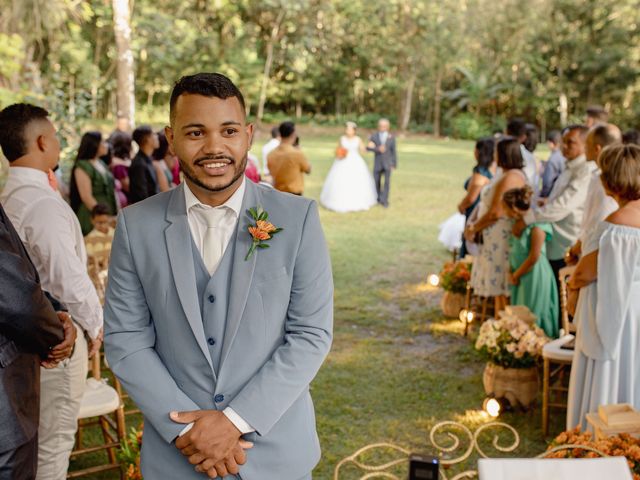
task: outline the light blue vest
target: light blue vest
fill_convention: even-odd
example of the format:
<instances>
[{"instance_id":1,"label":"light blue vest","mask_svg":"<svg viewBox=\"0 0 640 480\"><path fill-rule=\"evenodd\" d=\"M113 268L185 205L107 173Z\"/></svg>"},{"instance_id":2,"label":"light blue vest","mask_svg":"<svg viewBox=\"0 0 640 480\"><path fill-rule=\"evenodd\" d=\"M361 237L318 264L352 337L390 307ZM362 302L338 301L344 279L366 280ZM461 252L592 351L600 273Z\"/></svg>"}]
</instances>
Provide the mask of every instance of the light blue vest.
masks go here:
<instances>
[{"instance_id":1,"label":"light blue vest","mask_svg":"<svg viewBox=\"0 0 640 480\"><path fill-rule=\"evenodd\" d=\"M220 359L226 325L230 281L235 249L235 230L218 267L213 275L209 275L199 251L194 242L192 242L193 259L195 266L196 284L201 315L208 347L213 366L216 372L219 372Z\"/></svg>"}]
</instances>

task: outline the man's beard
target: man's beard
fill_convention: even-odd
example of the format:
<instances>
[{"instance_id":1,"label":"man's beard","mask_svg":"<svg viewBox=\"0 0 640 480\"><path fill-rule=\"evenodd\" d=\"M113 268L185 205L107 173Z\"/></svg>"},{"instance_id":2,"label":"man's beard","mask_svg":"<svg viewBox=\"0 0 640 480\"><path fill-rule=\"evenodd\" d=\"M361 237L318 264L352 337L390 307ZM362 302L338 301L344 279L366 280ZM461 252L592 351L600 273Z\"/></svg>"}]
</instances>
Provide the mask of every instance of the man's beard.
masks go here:
<instances>
[{"instance_id":1,"label":"man's beard","mask_svg":"<svg viewBox=\"0 0 640 480\"><path fill-rule=\"evenodd\" d=\"M248 151L240 163L240 169L235 174L231 181L227 185L212 187L198 179L193 171L191 165L178 158L179 163L182 173L193 183L201 188L210 192L217 192L224 191L240 179L244 174L248 159ZM196 163L207 160L217 160L224 158L232 161L234 166L237 164L234 158L225 156L226 157L207 157L196 160Z\"/></svg>"}]
</instances>

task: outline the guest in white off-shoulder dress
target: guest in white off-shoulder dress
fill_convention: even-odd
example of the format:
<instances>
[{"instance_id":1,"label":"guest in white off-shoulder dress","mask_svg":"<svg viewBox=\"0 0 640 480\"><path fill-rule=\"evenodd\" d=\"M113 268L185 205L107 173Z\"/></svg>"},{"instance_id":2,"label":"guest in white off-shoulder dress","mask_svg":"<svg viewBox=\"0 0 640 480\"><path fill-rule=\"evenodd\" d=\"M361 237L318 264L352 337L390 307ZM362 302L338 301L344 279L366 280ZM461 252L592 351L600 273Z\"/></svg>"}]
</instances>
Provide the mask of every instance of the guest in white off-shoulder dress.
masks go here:
<instances>
[{"instance_id":1,"label":"guest in white off-shoulder dress","mask_svg":"<svg viewBox=\"0 0 640 480\"><path fill-rule=\"evenodd\" d=\"M340 139L339 148L344 149L345 157L336 159L327 176L320 197L320 203L327 209L342 213L367 210L377 203L377 195L373 178L366 163L361 155L365 150L362 140L356 135L356 124L348 121L345 133Z\"/></svg>"},{"instance_id":2,"label":"guest in white off-shoulder dress","mask_svg":"<svg viewBox=\"0 0 640 480\"><path fill-rule=\"evenodd\" d=\"M621 208L609 216L600 228L601 235L595 232L584 245L585 252L599 246L597 266L598 272L598 283L581 290L577 311L579 319L577 338L577 346L572 365L567 422L567 428L586 427L585 414L591 412L596 412L599 405L629 403L640 410L640 296L633 293L640 291L640 147L615 145L605 149L599 160L602 170L602 181L608 194L616 199ZM593 244L599 236L598 246Z\"/></svg>"}]
</instances>

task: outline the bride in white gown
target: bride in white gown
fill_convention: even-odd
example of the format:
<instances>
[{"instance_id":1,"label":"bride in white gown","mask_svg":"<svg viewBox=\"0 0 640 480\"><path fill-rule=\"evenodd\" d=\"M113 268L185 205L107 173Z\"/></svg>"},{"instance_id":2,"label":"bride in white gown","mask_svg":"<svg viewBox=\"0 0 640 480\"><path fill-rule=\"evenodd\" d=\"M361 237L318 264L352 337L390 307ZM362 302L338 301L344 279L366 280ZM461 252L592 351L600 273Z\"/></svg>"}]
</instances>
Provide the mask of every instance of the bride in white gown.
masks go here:
<instances>
[{"instance_id":1,"label":"bride in white gown","mask_svg":"<svg viewBox=\"0 0 640 480\"><path fill-rule=\"evenodd\" d=\"M373 177L361 154L366 151L363 142L356 134L356 124L352 122L347 122L345 134L340 138L338 151L341 147L346 154L343 158L336 158L325 180L319 202L326 208L341 213L368 210L377 203L377 196Z\"/></svg>"}]
</instances>

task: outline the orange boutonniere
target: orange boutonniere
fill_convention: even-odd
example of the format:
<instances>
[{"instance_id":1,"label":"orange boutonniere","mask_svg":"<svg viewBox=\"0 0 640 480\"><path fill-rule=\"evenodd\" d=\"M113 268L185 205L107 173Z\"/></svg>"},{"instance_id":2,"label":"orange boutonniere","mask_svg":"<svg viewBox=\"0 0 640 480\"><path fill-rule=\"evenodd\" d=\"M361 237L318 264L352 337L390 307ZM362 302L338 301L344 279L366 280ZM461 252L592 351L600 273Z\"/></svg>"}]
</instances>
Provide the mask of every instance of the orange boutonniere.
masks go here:
<instances>
[{"instance_id":1,"label":"orange boutonniere","mask_svg":"<svg viewBox=\"0 0 640 480\"><path fill-rule=\"evenodd\" d=\"M247 214L255 221L255 225L251 225L248 227L248 231L252 238L252 244L245 258L246 262L253 254L257 248L264 249L269 248L268 244L264 243L272 238L276 234L284 229L276 227L268 221L269 214L260 206L247 210Z\"/></svg>"}]
</instances>

